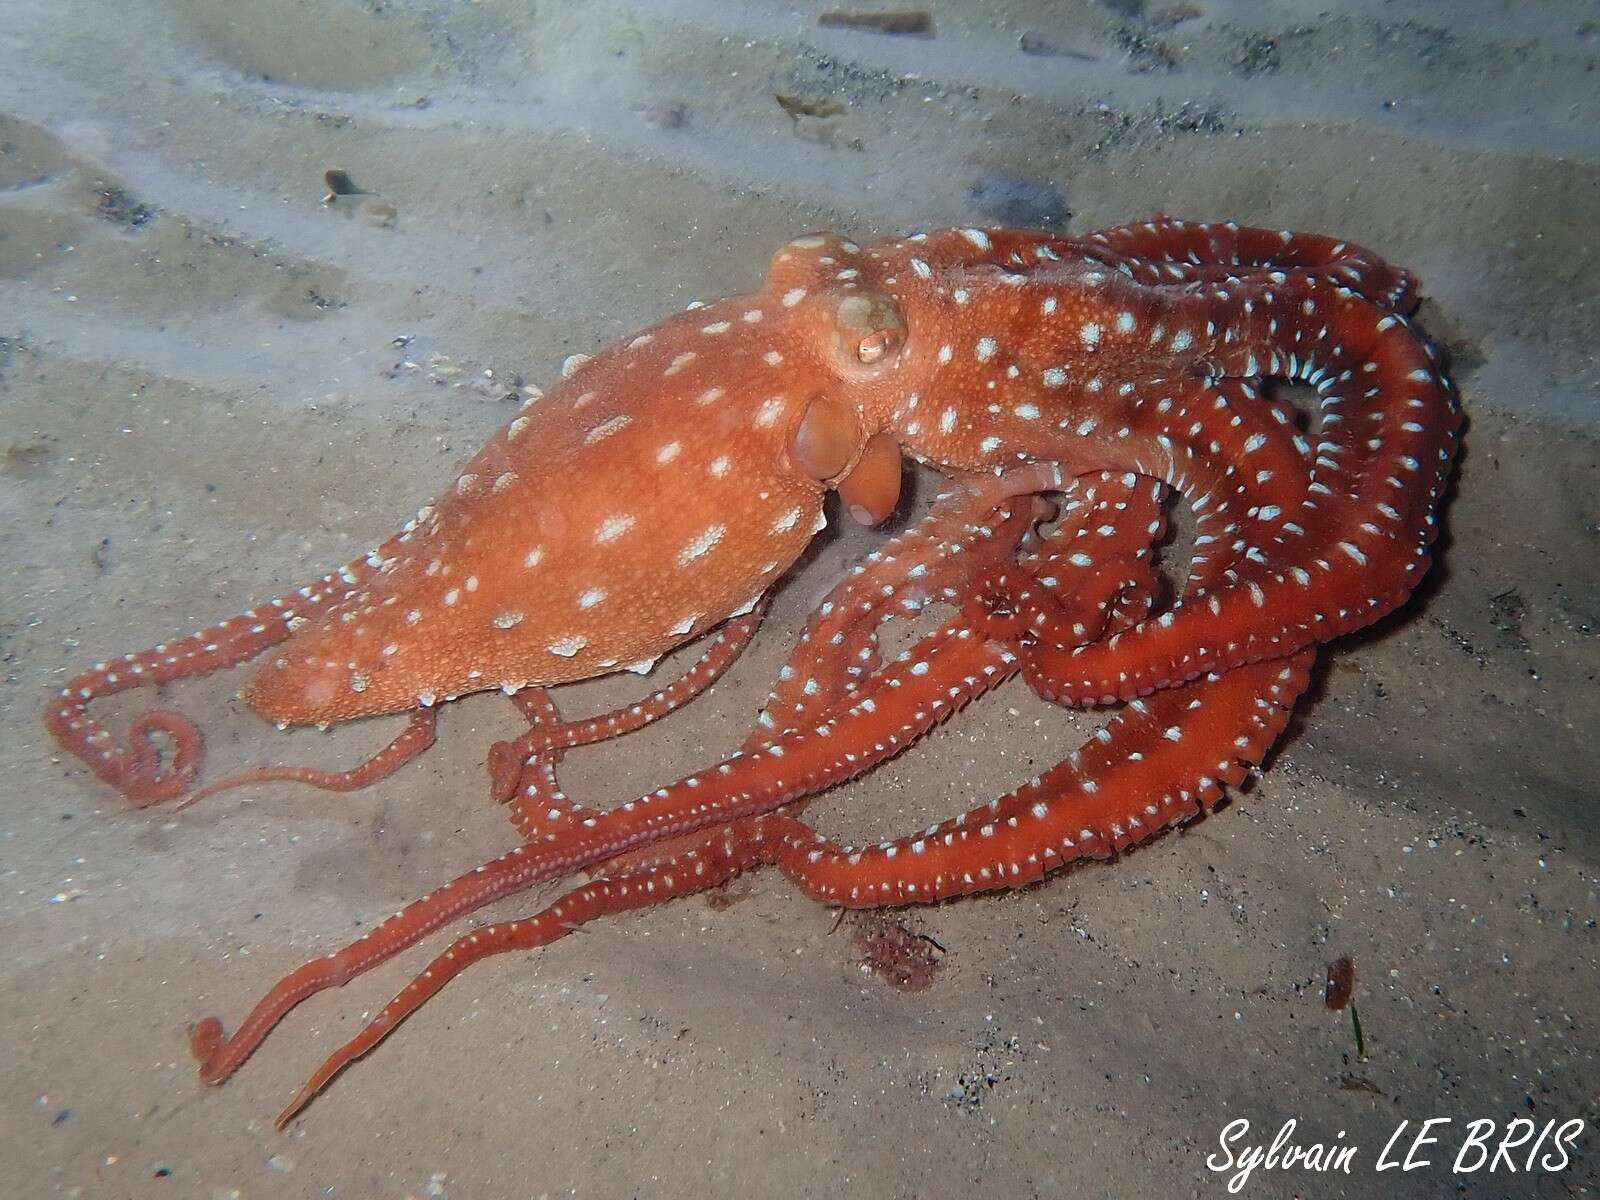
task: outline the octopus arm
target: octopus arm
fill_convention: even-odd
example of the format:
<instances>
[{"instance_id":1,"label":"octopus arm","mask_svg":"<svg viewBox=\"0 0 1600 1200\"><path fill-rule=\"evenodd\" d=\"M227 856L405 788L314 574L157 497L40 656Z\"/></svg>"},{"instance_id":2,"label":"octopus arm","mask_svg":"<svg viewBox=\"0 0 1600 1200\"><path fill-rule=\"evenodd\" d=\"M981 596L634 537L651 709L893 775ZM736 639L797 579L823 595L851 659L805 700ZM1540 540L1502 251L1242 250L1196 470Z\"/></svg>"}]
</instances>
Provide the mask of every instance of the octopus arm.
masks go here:
<instances>
[{"instance_id":1,"label":"octopus arm","mask_svg":"<svg viewBox=\"0 0 1600 1200\"><path fill-rule=\"evenodd\" d=\"M525 687L514 695L531 697L519 703L530 722L530 729L517 739L492 745L488 762L493 800L503 803L513 798L523 769L540 766L570 748L627 735L671 714L715 684L749 644L766 611L767 599L764 594L749 612L724 624L715 634L704 652L681 676L645 698L586 719L562 722L545 690Z\"/></svg>"},{"instance_id":2,"label":"octopus arm","mask_svg":"<svg viewBox=\"0 0 1600 1200\"><path fill-rule=\"evenodd\" d=\"M1275 552L1244 542L1234 549L1229 571L1202 604L1186 598L1120 637L1064 653L1055 666L1066 698L1085 703L1138 696L1206 674L1283 655L1368 625L1403 602L1426 571L1437 528L1436 509L1448 478L1461 419L1452 391L1428 349L1403 320L1357 297L1308 286L1273 298L1298 316L1283 319L1271 335L1255 317L1221 358L1221 369L1246 376L1281 375L1314 385L1321 396L1325 422L1317 444L1304 444L1314 463L1305 497L1296 507L1271 506ZM1283 305L1284 296L1299 297L1298 305ZM1254 469L1247 453L1241 475Z\"/></svg>"},{"instance_id":3,"label":"octopus arm","mask_svg":"<svg viewBox=\"0 0 1600 1200\"><path fill-rule=\"evenodd\" d=\"M412 1013L472 964L495 955L544 947L598 918L653 906L718 886L736 874L766 860L765 848L760 838L719 836L707 839L704 848L678 856L671 863L599 878L567 892L546 908L526 918L487 925L457 939L347 1043L327 1058L274 1121L281 1130L349 1064L372 1050Z\"/></svg>"},{"instance_id":4,"label":"octopus arm","mask_svg":"<svg viewBox=\"0 0 1600 1200\"><path fill-rule=\"evenodd\" d=\"M122 745L86 711L93 700L133 688L208 675L246 661L289 638L298 626L330 610L368 584L380 563L397 549L398 537L318 581L190 635L99 663L70 681L45 709L44 724L60 745L86 763L97 776L140 807L179 797L191 788L199 771L203 738L191 720L176 711L157 709L142 714L131 723L127 746ZM166 769L153 734L170 740Z\"/></svg>"},{"instance_id":5,"label":"octopus arm","mask_svg":"<svg viewBox=\"0 0 1600 1200\"><path fill-rule=\"evenodd\" d=\"M1111 856L1217 803L1225 785L1237 785L1262 758L1287 724L1293 703L1307 685L1313 650L1285 660L1263 663L1166 691L1119 714L1082 752L1008 795L917 834L863 848L842 847L817 835L792 846L779 865L806 895L823 902L853 908L932 901L963 894L1029 884L1073 860Z\"/></svg>"},{"instance_id":6,"label":"octopus arm","mask_svg":"<svg viewBox=\"0 0 1600 1200\"><path fill-rule=\"evenodd\" d=\"M1250 272L1291 272L1357 292L1386 310L1409 310L1416 302L1415 282L1410 273L1394 267L1366 247L1321 235L1244 226L1232 222L1211 223L1156 217L1150 220L1097 231L1084 239L1092 254L1111 266L1125 267L1138 282L1156 285L1230 282Z\"/></svg>"}]
</instances>

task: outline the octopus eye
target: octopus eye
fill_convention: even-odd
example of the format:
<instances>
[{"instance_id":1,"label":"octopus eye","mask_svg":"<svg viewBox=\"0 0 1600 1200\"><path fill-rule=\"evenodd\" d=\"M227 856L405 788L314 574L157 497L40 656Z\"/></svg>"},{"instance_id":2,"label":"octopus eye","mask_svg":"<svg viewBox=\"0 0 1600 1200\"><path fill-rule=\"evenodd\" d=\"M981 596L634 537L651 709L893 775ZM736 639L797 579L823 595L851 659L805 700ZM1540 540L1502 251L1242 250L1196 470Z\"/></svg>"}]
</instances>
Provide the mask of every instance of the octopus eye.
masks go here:
<instances>
[{"instance_id":1,"label":"octopus eye","mask_svg":"<svg viewBox=\"0 0 1600 1200\"><path fill-rule=\"evenodd\" d=\"M892 298L881 293L853 293L839 300L836 311L837 350L845 365L880 367L893 361L905 341L906 329L904 318L898 306Z\"/></svg>"},{"instance_id":2,"label":"octopus eye","mask_svg":"<svg viewBox=\"0 0 1600 1200\"><path fill-rule=\"evenodd\" d=\"M857 348L857 357L862 363L869 364L877 363L890 353L898 348L901 338L900 332L895 329L882 329L862 339Z\"/></svg>"}]
</instances>

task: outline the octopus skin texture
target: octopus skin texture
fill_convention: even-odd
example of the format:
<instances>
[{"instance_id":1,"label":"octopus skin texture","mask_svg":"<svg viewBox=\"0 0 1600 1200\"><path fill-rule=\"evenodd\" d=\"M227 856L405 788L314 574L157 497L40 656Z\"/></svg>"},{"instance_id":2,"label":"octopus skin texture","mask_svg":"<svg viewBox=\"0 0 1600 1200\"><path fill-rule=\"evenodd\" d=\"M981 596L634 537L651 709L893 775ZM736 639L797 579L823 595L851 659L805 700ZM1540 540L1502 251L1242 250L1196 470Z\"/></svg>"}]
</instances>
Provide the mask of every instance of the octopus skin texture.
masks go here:
<instances>
[{"instance_id":1,"label":"octopus skin texture","mask_svg":"<svg viewBox=\"0 0 1600 1200\"><path fill-rule=\"evenodd\" d=\"M840 908L906 904L1031 883L1069 862L1110 857L1210 808L1263 761L1305 688L1317 648L1398 608L1427 572L1462 415L1434 349L1411 325L1415 282L1362 247L1320 236L1162 218L1081 236L1000 229L952 229L862 245L833 234L804 235L777 252L760 291L692 308L595 355L568 359L561 383L498 431L441 496L370 553L308 586L187 638L96 665L53 698L45 722L63 746L138 805L279 778L346 791L382 778L432 743L436 705L473 691L502 688L529 724L490 754L491 797L506 807L520 840L507 854L431 892L343 949L303 965L274 987L229 1037L214 1017L191 1030L202 1080L227 1079L289 1011L497 898L579 874L588 876L532 917L478 928L458 939L307 1082L280 1124L474 960L549 943L590 920L707 889L744 870L773 865L809 896ZM595 810L564 795L556 774L566 753L663 717L711 686L757 632L767 596L822 528L829 489L854 521L878 525L897 508L906 458L946 478L932 509L856 565L811 615L739 752L612 810ZM1035 780L945 822L866 846L838 845L803 820L806 801L902 752L966 704L1019 674L1041 697L1067 707L1115 706L1110 721ZM202 743L195 725L169 709L137 717L122 744L87 713L91 700L116 691L216 671L264 654L242 694L253 710L284 726L409 713L396 740L350 772L270 767L195 790ZM624 669L647 672L662 655L709 634L701 658L650 696L607 715L564 721L548 688ZM1158 570L1173 501L1187 505L1195 534L1186 578L1171 588ZM945 620L897 657L880 649L883 625L935 606ZM1284 381L1309 389L1315 410L1306 416L1273 389Z\"/></svg>"}]
</instances>

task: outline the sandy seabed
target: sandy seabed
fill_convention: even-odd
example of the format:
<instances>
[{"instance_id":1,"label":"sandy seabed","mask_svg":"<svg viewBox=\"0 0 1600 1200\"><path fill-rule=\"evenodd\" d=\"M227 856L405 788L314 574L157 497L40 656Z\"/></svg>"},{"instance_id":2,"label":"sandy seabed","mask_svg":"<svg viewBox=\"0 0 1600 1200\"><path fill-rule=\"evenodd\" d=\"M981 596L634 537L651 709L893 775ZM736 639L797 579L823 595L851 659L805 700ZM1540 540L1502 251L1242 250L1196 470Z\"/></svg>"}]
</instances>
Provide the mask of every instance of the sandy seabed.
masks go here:
<instances>
[{"instance_id":1,"label":"sandy seabed","mask_svg":"<svg viewBox=\"0 0 1600 1200\"><path fill-rule=\"evenodd\" d=\"M134 0L0 5L0 722L0 1195L26 1197L1212 1196L1226 1181L1204 1164L1226 1122L1362 1147L1350 1174L1256 1173L1246 1195L1575 1196L1595 1189L1600 738L1600 465L1595 338L1600 218L1600 16L1590 2L932 3L932 37L818 29L815 11L775 4ZM775 246L813 227L870 237L958 222L1098 228L1155 212L1336 233L1419 271L1424 328L1448 348L1471 420L1439 567L1406 611L1332 650L1265 777L1214 815L1112 864L1069 871L1031 888L897 915L946 950L931 989L902 994L862 970L852 931L770 874L476 968L439 996L281 1135L269 1120L306 1074L438 948L439 940L299 1009L225 1088L201 1090L185 1051L184 1022L212 1011L233 1022L278 975L511 844L482 780L485 748L517 727L511 707L491 695L450 706L436 750L383 784L351 797L264 786L174 813L130 810L44 737L40 703L79 668L246 609L381 539L509 416L508 382L549 383L565 355L601 347L691 301L752 288ZM1005 791L1065 755L1075 721L1013 686L994 694L912 753L812 807L822 827L847 838L902 831ZM575 756L563 779L571 795L613 803L735 748L808 607L881 533L836 534L785 587L755 648L707 699L625 743ZM1447 1116L1446 1163L1470 1118L1589 1121L1574 1164L1554 1176L1371 1172L1396 1124ZM170 688L171 703L204 719L213 764L352 761L389 735L389 724L279 735L233 700L238 673ZM1328 962L1353 957L1367 1057L1321 995ZM576 688L568 711L586 712L643 687L631 679ZM372 194L322 201L329 166ZM828 117L787 113L773 96L796 97Z\"/></svg>"}]
</instances>

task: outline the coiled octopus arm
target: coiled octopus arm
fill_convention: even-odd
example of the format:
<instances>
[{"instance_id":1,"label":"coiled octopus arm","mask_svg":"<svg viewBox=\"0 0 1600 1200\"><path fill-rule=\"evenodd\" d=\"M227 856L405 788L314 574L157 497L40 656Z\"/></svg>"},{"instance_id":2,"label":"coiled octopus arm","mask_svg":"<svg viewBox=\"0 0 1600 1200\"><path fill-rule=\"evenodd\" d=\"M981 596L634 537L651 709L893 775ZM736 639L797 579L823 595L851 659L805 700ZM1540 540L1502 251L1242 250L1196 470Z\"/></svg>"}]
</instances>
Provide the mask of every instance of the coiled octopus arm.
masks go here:
<instances>
[{"instance_id":1,"label":"coiled octopus arm","mask_svg":"<svg viewBox=\"0 0 1600 1200\"><path fill-rule=\"evenodd\" d=\"M1281 656L1361 628L1391 611L1407 598L1427 568L1438 527L1436 509L1451 469L1460 417L1451 391L1425 343L1413 334L1406 320L1352 295L1331 295L1318 286L1263 288L1262 300L1218 359L1219 369L1252 380L1280 375L1316 387L1322 422L1304 495L1290 503L1249 503L1245 475L1271 469L1265 453L1275 440L1268 430L1250 434L1238 448L1242 468L1227 481L1189 500L1198 512L1210 507L1258 526L1242 539L1243 560L1207 590L1202 604L1188 598L1115 639L1063 652L1054 664L1066 696L1087 702L1101 697L1131 698L1211 672ZM1129 467L1182 485L1185 462L1165 449L1169 413L1180 421L1187 410L1180 388L1155 388L1135 397L1132 425L1145 435L1143 453L1130 456ZM1264 317L1269 293L1278 311L1290 300L1287 317Z\"/></svg>"},{"instance_id":2,"label":"coiled octopus arm","mask_svg":"<svg viewBox=\"0 0 1600 1200\"><path fill-rule=\"evenodd\" d=\"M92 701L139 686L157 686L177 680L207 675L239 664L286 640L300 623L330 609L363 587L395 540L311 584L183 638L98 663L69 682L44 712L44 724L58 742L88 765L100 779L125 795L137 808L180 797L192 787L200 765L203 742L197 727L183 714L162 708L138 715L128 728L128 745L122 745L86 711ZM155 734L170 738L169 761L164 770Z\"/></svg>"}]
</instances>

